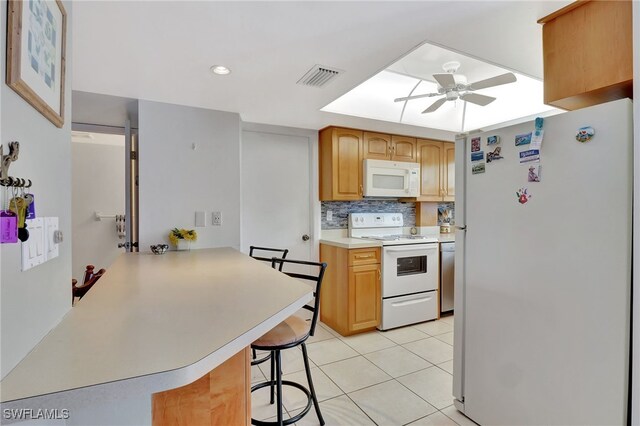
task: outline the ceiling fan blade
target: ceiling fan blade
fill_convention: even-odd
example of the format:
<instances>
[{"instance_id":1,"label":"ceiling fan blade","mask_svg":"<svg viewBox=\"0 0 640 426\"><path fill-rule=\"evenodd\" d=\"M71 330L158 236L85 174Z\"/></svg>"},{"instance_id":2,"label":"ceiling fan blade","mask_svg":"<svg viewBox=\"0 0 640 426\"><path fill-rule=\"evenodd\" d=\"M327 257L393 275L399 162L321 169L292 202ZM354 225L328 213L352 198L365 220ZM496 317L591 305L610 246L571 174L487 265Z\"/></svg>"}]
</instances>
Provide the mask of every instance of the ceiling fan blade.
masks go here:
<instances>
[{"instance_id":1,"label":"ceiling fan blade","mask_svg":"<svg viewBox=\"0 0 640 426\"><path fill-rule=\"evenodd\" d=\"M475 93L467 93L460 96L460 99L469 102L482 106L485 106L496 100L496 98L488 96Z\"/></svg>"},{"instance_id":2,"label":"ceiling fan blade","mask_svg":"<svg viewBox=\"0 0 640 426\"><path fill-rule=\"evenodd\" d=\"M517 81L516 76L512 73L506 73L501 75L490 78L473 83L469 85L469 90L478 90L510 83Z\"/></svg>"},{"instance_id":3,"label":"ceiling fan blade","mask_svg":"<svg viewBox=\"0 0 640 426\"><path fill-rule=\"evenodd\" d=\"M430 93L428 94L417 95L411 96L398 98L394 99L394 102L400 102L405 101L422 98L427 97L431 97L441 95L438 93Z\"/></svg>"},{"instance_id":4,"label":"ceiling fan blade","mask_svg":"<svg viewBox=\"0 0 640 426\"><path fill-rule=\"evenodd\" d=\"M455 79L453 74L449 73L444 73L446 74L433 74L433 77L441 87L445 88L450 87L454 87L456 84Z\"/></svg>"},{"instance_id":5,"label":"ceiling fan blade","mask_svg":"<svg viewBox=\"0 0 640 426\"><path fill-rule=\"evenodd\" d=\"M421 113L426 113L430 113L435 111L447 101L446 96L442 98L437 100Z\"/></svg>"}]
</instances>

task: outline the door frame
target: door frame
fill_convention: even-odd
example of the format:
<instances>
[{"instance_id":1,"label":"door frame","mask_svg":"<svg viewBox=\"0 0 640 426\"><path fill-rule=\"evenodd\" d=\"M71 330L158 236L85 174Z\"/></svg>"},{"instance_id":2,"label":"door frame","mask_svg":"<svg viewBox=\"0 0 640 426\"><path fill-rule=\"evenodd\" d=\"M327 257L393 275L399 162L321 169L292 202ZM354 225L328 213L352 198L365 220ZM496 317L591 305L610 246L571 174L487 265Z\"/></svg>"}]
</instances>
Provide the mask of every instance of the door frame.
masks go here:
<instances>
[{"instance_id":1,"label":"door frame","mask_svg":"<svg viewBox=\"0 0 640 426\"><path fill-rule=\"evenodd\" d=\"M132 242L139 242L138 232L139 228L139 204L138 200L139 190L137 175L138 165L138 138L139 132L137 127L131 127L129 119L124 126L117 126L83 123L72 122L72 131L117 135L121 135L125 137L125 158L122 159L125 163L125 217L129 219L126 222L126 236L125 241ZM138 245L126 248L126 252L138 252ZM132 171L133 166L135 175L135 185L131 183ZM136 158L132 160L131 153L135 152ZM134 160L136 165L131 165Z\"/></svg>"},{"instance_id":2,"label":"door frame","mask_svg":"<svg viewBox=\"0 0 640 426\"><path fill-rule=\"evenodd\" d=\"M242 132L248 132L263 133L290 137L291 136L303 137L308 139L309 155L309 200L310 248L309 253L311 261L318 261L319 257L319 239L321 227L320 220L321 211L319 198L318 131L314 130L247 122L241 122L241 152L242 150ZM244 230L241 225L240 230L240 240L242 243ZM243 209L240 205L241 218L240 219L242 224L242 219ZM243 186L241 182L241 191L243 191Z\"/></svg>"}]
</instances>

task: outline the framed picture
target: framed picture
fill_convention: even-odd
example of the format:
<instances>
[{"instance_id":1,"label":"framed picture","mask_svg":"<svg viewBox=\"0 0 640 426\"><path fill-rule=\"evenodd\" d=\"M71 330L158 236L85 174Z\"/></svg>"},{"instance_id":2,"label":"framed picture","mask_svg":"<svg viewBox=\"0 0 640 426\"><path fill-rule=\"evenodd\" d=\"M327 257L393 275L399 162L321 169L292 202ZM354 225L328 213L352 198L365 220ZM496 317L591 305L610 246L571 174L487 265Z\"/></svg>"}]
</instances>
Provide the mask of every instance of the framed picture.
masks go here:
<instances>
[{"instance_id":1,"label":"framed picture","mask_svg":"<svg viewBox=\"0 0 640 426\"><path fill-rule=\"evenodd\" d=\"M37 110L58 127L63 127L64 121L65 66L66 30L66 12L60 0L10 0L8 4L7 43L7 66L6 83Z\"/></svg>"}]
</instances>

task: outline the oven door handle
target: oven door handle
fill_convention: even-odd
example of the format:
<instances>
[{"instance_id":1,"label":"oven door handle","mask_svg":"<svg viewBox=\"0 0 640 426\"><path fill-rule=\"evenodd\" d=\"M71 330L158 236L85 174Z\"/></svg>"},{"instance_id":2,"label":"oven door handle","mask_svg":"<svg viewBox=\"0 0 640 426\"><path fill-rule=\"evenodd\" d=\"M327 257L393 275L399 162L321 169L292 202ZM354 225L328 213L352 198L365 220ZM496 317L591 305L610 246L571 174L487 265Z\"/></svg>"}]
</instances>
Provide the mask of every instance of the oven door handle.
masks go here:
<instances>
[{"instance_id":1,"label":"oven door handle","mask_svg":"<svg viewBox=\"0 0 640 426\"><path fill-rule=\"evenodd\" d=\"M410 305L425 302L431 300L433 296L429 296L427 297L423 297L418 299L414 299L406 301L393 303L391 305L394 307L398 307Z\"/></svg>"},{"instance_id":2,"label":"oven door handle","mask_svg":"<svg viewBox=\"0 0 640 426\"><path fill-rule=\"evenodd\" d=\"M416 247L394 248L389 248L385 247L383 252L390 253L400 252L415 251L427 251L425 250L433 251L437 251L438 249L437 244L433 244L433 247L429 246L429 247Z\"/></svg>"}]
</instances>

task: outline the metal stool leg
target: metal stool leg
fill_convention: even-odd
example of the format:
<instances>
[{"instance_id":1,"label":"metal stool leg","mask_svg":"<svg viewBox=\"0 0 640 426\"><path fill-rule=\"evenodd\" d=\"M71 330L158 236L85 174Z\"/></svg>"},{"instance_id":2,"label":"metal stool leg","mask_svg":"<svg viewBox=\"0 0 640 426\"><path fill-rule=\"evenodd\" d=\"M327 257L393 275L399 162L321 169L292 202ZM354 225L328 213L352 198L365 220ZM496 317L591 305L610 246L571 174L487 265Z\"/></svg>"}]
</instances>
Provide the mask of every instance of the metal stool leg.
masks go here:
<instances>
[{"instance_id":1,"label":"metal stool leg","mask_svg":"<svg viewBox=\"0 0 640 426\"><path fill-rule=\"evenodd\" d=\"M275 364L274 353L272 350L271 355L271 369L270 384L271 382L270 389L270 404L274 404L274 395L275 375Z\"/></svg>"},{"instance_id":2,"label":"metal stool leg","mask_svg":"<svg viewBox=\"0 0 640 426\"><path fill-rule=\"evenodd\" d=\"M317 415L321 425L325 425L325 422L322 416L312 380L307 353L306 344L302 343L301 345L303 354L303 358L307 377L312 398Z\"/></svg>"},{"instance_id":3,"label":"metal stool leg","mask_svg":"<svg viewBox=\"0 0 640 426\"><path fill-rule=\"evenodd\" d=\"M282 395L282 379L281 358L281 354L280 350L275 350L274 354L276 358L275 365L276 363L276 370L277 392L277 421L279 426L283 426L283 418Z\"/></svg>"}]
</instances>

